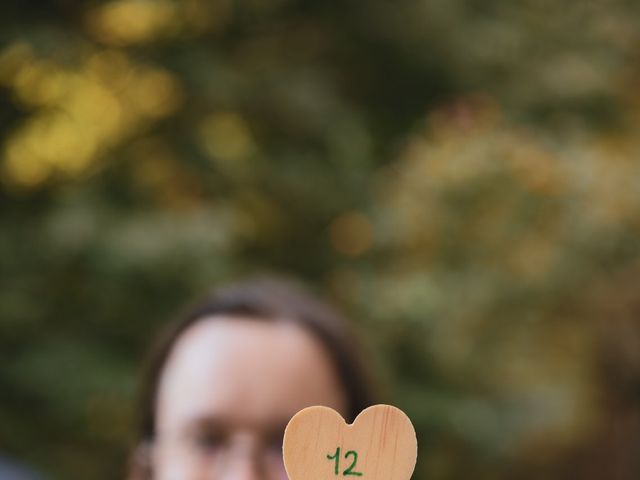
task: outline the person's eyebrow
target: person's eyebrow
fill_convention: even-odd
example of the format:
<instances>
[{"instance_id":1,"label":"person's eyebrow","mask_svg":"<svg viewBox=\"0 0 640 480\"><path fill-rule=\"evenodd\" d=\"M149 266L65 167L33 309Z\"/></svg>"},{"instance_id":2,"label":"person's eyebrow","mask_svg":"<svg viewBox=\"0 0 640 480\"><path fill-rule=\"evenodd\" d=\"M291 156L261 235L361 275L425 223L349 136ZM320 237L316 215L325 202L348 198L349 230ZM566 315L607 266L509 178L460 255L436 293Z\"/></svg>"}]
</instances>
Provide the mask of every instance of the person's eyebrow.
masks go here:
<instances>
[{"instance_id":1,"label":"person's eyebrow","mask_svg":"<svg viewBox=\"0 0 640 480\"><path fill-rule=\"evenodd\" d=\"M201 415L203 416L198 416L190 420L186 423L186 429L189 431L212 430L224 432L228 431L231 426L227 420L223 416L209 415Z\"/></svg>"},{"instance_id":2,"label":"person's eyebrow","mask_svg":"<svg viewBox=\"0 0 640 480\"><path fill-rule=\"evenodd\" d=\"M200 416L195 417L187 422L185 426L187 431L194 432L205 430L223 432L231 432L235 429L240 428L247 428L258 432L262 432L262 435L271 439L274 438L282 437L290 418L284 416L265 423L240 422L230 421L226 416L205 414Z\"/></svg>"}]
</instances>

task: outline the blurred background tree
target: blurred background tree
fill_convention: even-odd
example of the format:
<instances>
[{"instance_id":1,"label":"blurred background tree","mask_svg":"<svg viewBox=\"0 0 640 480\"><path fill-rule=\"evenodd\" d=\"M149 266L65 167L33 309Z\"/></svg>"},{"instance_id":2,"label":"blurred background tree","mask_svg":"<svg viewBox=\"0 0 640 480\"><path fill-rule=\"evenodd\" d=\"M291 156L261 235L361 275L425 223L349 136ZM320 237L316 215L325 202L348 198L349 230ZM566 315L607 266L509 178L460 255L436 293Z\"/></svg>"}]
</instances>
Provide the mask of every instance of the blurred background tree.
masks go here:
<instances>
[{"instance_id":1,"label":"blurred background tree","mask_svg":"<svg viewBox=\"0 0 640 480\"><path fill-rule=\"evenodd\" d=\"M148 340L184 301L213 283L264 270L290 273L329 293L360 325L399 404L416 420L422 450L416 478L447 479L477 478L630 479L640 471L640 295L635 287L640 277L640 140L636 137L640 124L640 4L626 0L574 2L444 0L395 2L142 0L90 1L44 0L0 4L0 129L1 135L0 234L0 451L35 465L55 479L113 479L122 474L132 425L132 407L139 365Z\"/></svg>"}]
</instances>

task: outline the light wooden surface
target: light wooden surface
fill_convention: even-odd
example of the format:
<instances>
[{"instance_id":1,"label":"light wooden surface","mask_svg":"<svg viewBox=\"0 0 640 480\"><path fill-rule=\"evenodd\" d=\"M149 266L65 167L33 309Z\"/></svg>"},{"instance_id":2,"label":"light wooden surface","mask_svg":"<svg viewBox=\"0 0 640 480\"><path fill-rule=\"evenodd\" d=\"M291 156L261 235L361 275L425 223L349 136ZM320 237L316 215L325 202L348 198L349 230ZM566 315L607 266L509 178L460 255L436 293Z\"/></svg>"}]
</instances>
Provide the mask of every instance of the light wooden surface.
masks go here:
<instances>
[{"instance_id":1,"label":"light wooden surface","mask_svg":"<svg viewBox=\"0 0 640 480\"><path fill-rule=\"evenodd\" d=\"M376 405L363 410L352 424L347 424L341 416L332 409L320 406L309 407L298 412L290 421L285 431L283 446L283 453L286 470L290 480L387 480L409 480L413 472L417 456L417 442L414 428L409 419L400 409L389 405Z\"/></svg>"}]
</instances>

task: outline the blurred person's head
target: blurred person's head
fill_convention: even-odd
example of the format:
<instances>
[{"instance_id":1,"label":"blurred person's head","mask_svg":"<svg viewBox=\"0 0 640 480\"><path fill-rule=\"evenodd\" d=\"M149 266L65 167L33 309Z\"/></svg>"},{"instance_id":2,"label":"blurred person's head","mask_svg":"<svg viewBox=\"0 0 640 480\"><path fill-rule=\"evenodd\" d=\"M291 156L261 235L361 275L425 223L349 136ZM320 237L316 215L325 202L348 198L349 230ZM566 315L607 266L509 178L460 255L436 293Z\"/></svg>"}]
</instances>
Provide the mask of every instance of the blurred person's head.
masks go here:
<instances>
[{"instance_id":1,"label":"blurred person's head","mask_svg":"<svg viewBox=\"0 0 640 480\"><path fill-rule=\"evenodd\" d=\"M152 354L144 380L137 448L133 459L132 478L161 480L232 479L287 479L282 460L282 436L287 422L298 410L311 405L324 405L335 409L351 422L363 408L375 403L369 377L361 361L355 339L344 319L328 306L299 287L283 281L262 279L218 290L186 311L159 341Z\"/></svg>"}]
</instances>

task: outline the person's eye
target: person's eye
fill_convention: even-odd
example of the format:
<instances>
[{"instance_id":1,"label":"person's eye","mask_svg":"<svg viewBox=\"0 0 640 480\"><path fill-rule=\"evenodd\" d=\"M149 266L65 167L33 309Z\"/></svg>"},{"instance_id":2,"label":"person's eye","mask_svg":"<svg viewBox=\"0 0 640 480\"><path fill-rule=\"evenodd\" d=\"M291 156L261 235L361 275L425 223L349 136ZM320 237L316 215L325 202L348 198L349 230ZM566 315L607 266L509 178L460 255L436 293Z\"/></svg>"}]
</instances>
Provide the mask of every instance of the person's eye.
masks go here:
<instances>
[{"instance_id":1,"label":"person's eye","mask_svg":"<svg viewBox=\"0 0 640 480\"><path fill-rule=\"evenodd\" d=\"M218 449L223 447L225 443L224 435L218 432L206 431L198 432L193 435L192 441L193 447L201 451L207 452L214 451Z\"/></svg>"},{"instance_id":2,"label":"person's eye","mask_svg":"<svg viewBox=\"0 0 640 480\"><path fill-rule=\"evenodd\" d=\"M267 444L267 448L281 454L282 450L283 443L284 429L273 434L270 438Z\"/></svg>"}]
</instances>

